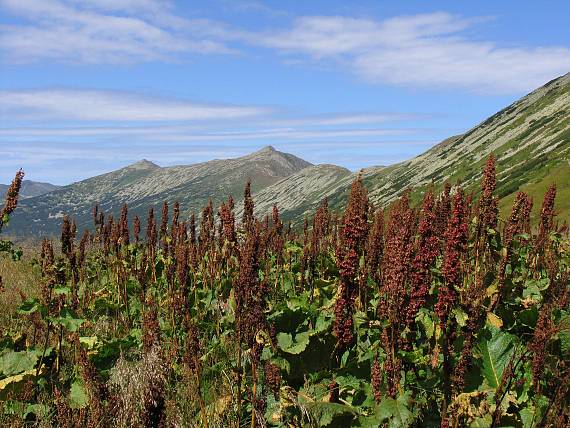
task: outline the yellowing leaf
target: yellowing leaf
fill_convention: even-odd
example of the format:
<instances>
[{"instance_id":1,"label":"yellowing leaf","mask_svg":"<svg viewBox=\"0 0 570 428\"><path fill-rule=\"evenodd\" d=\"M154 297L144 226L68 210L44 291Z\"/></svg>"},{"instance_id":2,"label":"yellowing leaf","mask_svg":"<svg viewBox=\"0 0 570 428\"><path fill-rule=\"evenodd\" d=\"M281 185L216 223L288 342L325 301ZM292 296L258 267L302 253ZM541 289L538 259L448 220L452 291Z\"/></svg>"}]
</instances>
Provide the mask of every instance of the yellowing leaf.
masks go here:
<instances>
[{"instance_id":1,"label":"yellowing leaf","mask_svg":"<svg viewBox=\"0 0 570 428\"><path fill-rule=\"evenodd\" d=\"M22 386L29 380L36 380L36 369L31 369L17 375L11 376L4 379L0 380L0 401L6 400L8 395L11 393L13 394L19 391ZM43 375L45 366L42 366L39 375Z\"/></svg>"},{"instance_id":2,"label":"yellowing leaf","mask_svg":"<svg viewBox=\"0 0 570 428\"><path fill-rule=\"evenodd\" d=\"M491 297L498 292L498 281L494 281L493 283L489 285L490 286L486 289L486 293L487 297Z\"/></svg>"},{"instance_id":3,"label":"yellowing leaf","mask_svg":"<svg viewBox=\"0 0 570 428\"><path fill-rule=\"evenodd\" d=\"M488 314L487 312L487 321L493 326L499 329L503 326L503 322L502 319L493 313L489 312Z\"/></svg>"}]
</instances>

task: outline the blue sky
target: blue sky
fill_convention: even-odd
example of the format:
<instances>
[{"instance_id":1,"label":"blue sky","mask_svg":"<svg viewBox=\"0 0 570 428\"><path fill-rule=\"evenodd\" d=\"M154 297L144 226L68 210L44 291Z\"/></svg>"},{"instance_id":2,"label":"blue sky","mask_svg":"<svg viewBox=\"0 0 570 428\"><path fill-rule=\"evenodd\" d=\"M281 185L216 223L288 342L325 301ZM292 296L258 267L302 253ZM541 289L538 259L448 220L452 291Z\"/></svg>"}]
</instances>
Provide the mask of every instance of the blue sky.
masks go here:
<instances>
[{"instance_id":1,"label":"blue sky","mask_svg":"<svg viewBox=\"0 0 570 428\"><path fill-rule=\"evenodd\" d=\"M322 0L302 1L221 0L193 1L143 0L0 0L0 182L8 182L17 168L24 167L28 179L65 184L118 168L146 157L163 166L243 155L269 144L315 163L334 163L356 170L365 166L391 164L417 155L448 136L464 132L501 108L549 80L570 71L570 34L567 23L570 7L568 1L349 1Z\"/></svg>"}]
</instances>

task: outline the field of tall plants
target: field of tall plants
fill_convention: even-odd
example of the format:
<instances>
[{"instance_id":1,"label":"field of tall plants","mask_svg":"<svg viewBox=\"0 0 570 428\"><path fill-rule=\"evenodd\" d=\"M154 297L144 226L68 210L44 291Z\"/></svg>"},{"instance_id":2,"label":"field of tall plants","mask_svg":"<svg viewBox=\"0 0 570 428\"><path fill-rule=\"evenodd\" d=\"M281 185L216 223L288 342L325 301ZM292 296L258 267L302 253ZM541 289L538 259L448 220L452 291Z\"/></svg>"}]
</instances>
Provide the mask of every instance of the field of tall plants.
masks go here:
<instances>
[{"instance_id":1,"label":"field of tall plants","mask_svg":"<svg viewBox=\"0 0 570 428\"><path fill-rule=\"evenodd\" d=\"M326 199L299 230L281 220L278 208L261 220L255 217L249 182L245 187L243 217L236 220L232 197L218 207L208 204L199 215L183 218L180 205L164 203L160 214L150 208L147 219L131 218L126 204L117 219L94 206L92 230L77 231L72 218L64 217L59 241L44 240L39 250L25 258L9 240L2 241L0 251L14 270L24 265L35 272L36 283L24 286L0 279L0 292L19 299L0 327L0 426L121 427L568 427L570 423L570 245L567 225L556 221L556 188L553 184L540 202L518 192L508 218L499 218L494 158L489 156L477 194L466 194L459 183L446 184L442 191L427 190L419 207L411 204L408 190L389 207L372 207L361 178L354 182L343 214L330 211ZM18 212L16 207L22 172L13 181L0 217L0 232ZM542 205L539 219L529 218L533 203Z\"/></svg>"}]
</instances>

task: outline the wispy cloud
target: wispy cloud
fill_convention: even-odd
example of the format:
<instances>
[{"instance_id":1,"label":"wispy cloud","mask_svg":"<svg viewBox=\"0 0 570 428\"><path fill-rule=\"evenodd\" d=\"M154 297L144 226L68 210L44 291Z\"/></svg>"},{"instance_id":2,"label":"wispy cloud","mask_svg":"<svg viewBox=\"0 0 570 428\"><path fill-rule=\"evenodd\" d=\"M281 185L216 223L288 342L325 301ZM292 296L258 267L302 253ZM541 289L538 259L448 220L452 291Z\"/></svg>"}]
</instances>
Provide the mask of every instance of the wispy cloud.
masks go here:
<instances>
[{"instance_id":1,"label":"wispy cloud","mask_svg":"<svg viewBox=\"0 0 570 428\"><path fill-rule=\"evenodd\" d=\"M474 35L487 18L467 18L443 12L391 17L385 19L357 18L346 16L305 16L294 18L288 28L249 31L223 22L206 19L189 19L178 16L174 5L167 0L0 0L0 5L8 12L20 18L20 22L0 25L0 48L9 60L22 62L44 60L93 64L108 64L154 61L180 61L190 54L229 54L247 51L248 47L264 47L287 56L287 62L326 62L353 73L370 83L424 87L460 88L481 93L515 93L532 89L570 70L570 49L566 46L527 46L506 45ZM236 3L233 8L268 12L264 3L247 0Z\"/></svg>"},{"instance_id":2,"label":"wispy cloud","mask_svg":"<svg viewBox=\"0 0 570 428\"><path fill-rule=\"evenodd\" d=\"M142 141L163 142L174 142L245 141L260 140L264 141L285 140L318 140L327 139L331 141L336 138L359 137L363 138L372 137L411 135L432 131L428 129L412 128L360 128L332 129L326 128L322 129L290 128L236 130L214 129L224 126L219 123L212 125L208 131L202 131L188 127L163 126L155 127L110 127L85 127L41 128L0 128L0 141L5 138L15 141L32 141L42 137L46 142L64 138L81 138L86 137L103 139L107 141L112 140L123 141L126 136Z\"/></svg>"},{"instance_id":3,"label":"wispy cloud","mask_svg":"<svg viewBox=\"0 0 570 428\"><path fill-rule=\"evenodd\" d=\"M260 13L270 17L280 17L287 16L290 14L283 10L274 8L269 6L262 1L258 0L222 0L222 3L228 10L247 13Z\"/></svg>"},{"instance_id":4,"label":"wispy cloud","mask_svg":"<svg viewBox=\"0 0 570 428\"><path fill-rule=\"evenodd\" d=\"M194 103L177 99L152 97L125 92L94 90L73 90L48 89L44 90L6 91L0 91L2 102L0 106L0 112L3 116L24 119L49 119L91 121L183 121L235 119L239 118L259 116L267 113L271 110L262 107L222 105Z\"/></svg>"},{"instance_id":5,"label":"wispy cloud","mask_svg":"<svg viewBox=\"0 0 570 428\"><path fill-rule=\"evenodd\" d=\"M230 53L235 51L221 42L208 37L206 33L213 31L216 24L203 20L190 20L181 18L171 13L171 2L158 0L114 0L0 0L0 6L10 13L23 19L23 23L0 26L0 47L11 60L17 62L26 62L48 59L74 63L127 63L145 61L172 60L185 53Z\"/></svg>"},{"instance_id":6,"label":"wispy cloud","mask_svg":"<svg viewBox=\"0 0 570 428\"><path fill-rule=\"evenodd\" d=\"M416 120L428 119L430 116L426 114L419 114L409 113L405 114L397 113L356 113L352 114L348 114L321 116L311 116L300 118L280 119L269 123L282 126L296 126L300 125L309 126L342 126L351 125L376 124L388 122L392 122Z\"/></svg>"},{"instance_id":7,"label":"wispy cloud","mask_svg":"<svg viewBox=\"0 0 570 428\"><path fill-rule=\"evenodd\" d=\"M377 83L431 87L435 86L462 88L477 92L499 92L506 93L526 91L570 70L570 48L561 46L532 47L524 46L516 47L502 46L492 41L470 40L463 30L473 30L485 19L466 19L442 12L398 17L380 20L334 16L318 16L297 18L290 29L247 35L249 42L261 45L289 55L300 56L312 61L334 61L370 82Z\"/></svg>"}]
</instances>

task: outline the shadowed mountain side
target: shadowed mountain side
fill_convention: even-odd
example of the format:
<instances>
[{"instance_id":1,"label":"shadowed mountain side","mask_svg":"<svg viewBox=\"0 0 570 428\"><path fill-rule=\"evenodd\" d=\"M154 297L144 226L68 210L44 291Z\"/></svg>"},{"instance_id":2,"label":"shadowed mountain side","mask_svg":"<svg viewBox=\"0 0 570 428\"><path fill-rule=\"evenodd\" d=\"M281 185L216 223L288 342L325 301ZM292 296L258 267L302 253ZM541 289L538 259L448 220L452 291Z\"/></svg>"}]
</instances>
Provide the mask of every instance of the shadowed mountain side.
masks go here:
<instances>
[{"instance_id":1,"label":"shadowed mountain side","mask_svg":"<svg viewBox=\"0 0 570 428\"><path fill-rule=\"evenodd\" d=\"M49 183L39 182L28 180L23 180L19 195L21 199L29 198L45 194L60 188L61 187ZM6 184L0 184L0 199L4 199L6 192L10 186Z\"/></svg>"}]
</instances>

